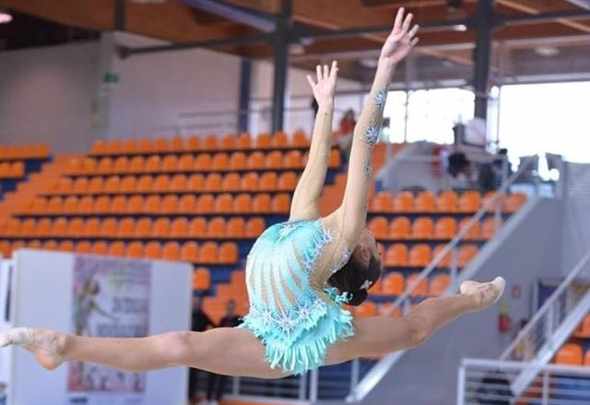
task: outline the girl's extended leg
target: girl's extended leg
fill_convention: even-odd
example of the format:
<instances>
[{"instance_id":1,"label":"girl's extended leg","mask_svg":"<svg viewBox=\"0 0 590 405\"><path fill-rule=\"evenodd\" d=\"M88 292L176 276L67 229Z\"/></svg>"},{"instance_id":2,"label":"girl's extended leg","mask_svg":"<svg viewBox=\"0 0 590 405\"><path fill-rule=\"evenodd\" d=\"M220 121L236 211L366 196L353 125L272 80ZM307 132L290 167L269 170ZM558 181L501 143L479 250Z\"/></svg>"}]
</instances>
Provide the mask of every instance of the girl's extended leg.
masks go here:
<instances>
[{"instance_id":1,"label":"girl's extended leg","mask_svg":"<svg viewBox=\"0 0 590 405\"><path fill-rule=\"evenodd\" d=\"M462 315L484 309L496 302L502 294L505 284L504 279L499 278L489 283L479 283L468 281L461 285L461 294L453 296L428 299L417 305L404 318L395 318L383 316L355 319L355 335L349 340L334 345L328 350L327 364L335 364L351 360L358 357L373 356L378 356L397 351L415 347L423 343L436 331Z\"/></svg>"},{"instance_id":2,"label":"girl's extended leg","mask_svg":"<svg viewBox=\"0 0 590 405\"><path fill-rule=\"evenodd\" d=\"M53 331L40 329L17 328L0 337L0 345L18 344L33 352L41 365L50 369L57 367L65 360L70 360L90 362L128 371L139 372L177 366L193 367L220 374L264 378L279 378L285 376L281 371L271 369L266 362L264 347L252 333L244 329L236 328L218 328L203 332L173 332L142 338L115 338L72 336Z\"/></svg>"}]
</instances>

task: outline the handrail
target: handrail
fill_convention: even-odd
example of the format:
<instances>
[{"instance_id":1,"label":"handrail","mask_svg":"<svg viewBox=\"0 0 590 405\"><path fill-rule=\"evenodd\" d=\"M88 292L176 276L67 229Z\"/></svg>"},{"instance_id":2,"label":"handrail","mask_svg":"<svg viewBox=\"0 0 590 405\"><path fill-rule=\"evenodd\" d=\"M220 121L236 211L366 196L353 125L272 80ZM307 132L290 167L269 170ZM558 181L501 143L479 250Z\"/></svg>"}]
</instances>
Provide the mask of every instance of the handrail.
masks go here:
<instances>
[{"instance_id":1,"label":"handrail","mask_svg":"<svg viewBox=\"0 0 590 405\"><path fill-rule=\"evenodd\" d=\"M384 315L390 315L398 308L403 310L402 304L409 298L412 293L422 280L426 279L436 268L446 255L453 251L471 229L504 195L516 180L530 165L534 157L529 157L526 161L521 164L518 170L505 180L494 196L490 199L486 201L480 209L449 243L438 253L427 267L419 274L416 282L411 286L395 301L393 306ZM365 398L395 363L403 355L404 351L400 351L386 356L375 365L372 368L351 391L351 393L347 399L347 402L359 401ZM458 287L457 279L449 286L443 295L448 295ZM500 210L498 205L496 205L496 220L499 221Z\"/></svg>"},{"instance_id":2,"label":"handrail","mask_svg":"<svg viewBox=\"0 0 590 405\"><path fill-rule=\"evenodd\" d=\"M583 271L590 260L590 250L578 263L572 271L568 275L566 278L544 303L529 322L525 326L518 334L517 336L503 353L500 357L500 360L506 360L519 344L521 344L521 341L526 338L539 320L549 312L565 290L570 287L571 284L579 275Z\"/></svg>"},{"instance_id":3,"label":"handrail","mask_svg":"<svg viewBox=\"0 0 590 405\"><path fill-rule=\"evenodd\" d=\"M391 314L396 308L400 308L402 303L412 294L422 280L426 279L437 267L444 258L447 255L453 251L469 232L473 226L475 226L486 213L491 211L491 209L498 200L504 196L508 189L529 165L533 160L532 156L525 163L520 165L519 169L508 178L501 186L493 197L485 201L483 205L478 212L471 217L466 226L462 227L457 234L433 259L430 263L418 276L418 280L412 285L407 288L404 292L394 303L389 312ZM449 294L453 286L451 285L444 294ZM498 207L496 205L497 216L499 216Z\"/></svg>"}]
</instances>

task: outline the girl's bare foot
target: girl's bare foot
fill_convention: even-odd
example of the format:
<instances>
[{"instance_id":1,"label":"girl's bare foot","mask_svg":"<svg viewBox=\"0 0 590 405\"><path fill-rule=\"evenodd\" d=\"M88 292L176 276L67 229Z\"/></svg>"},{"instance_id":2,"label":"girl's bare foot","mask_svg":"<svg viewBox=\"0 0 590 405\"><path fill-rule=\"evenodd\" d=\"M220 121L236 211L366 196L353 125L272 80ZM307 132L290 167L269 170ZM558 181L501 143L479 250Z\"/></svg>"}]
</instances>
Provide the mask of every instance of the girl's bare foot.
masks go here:
<instances>
[{"instance_id":1,"label":"girl's bare foot","mask_svg":"<svg viewBox=\"0 0 590 405\"><path fill-rule=\"evenodd\" d=\"M64 359L64 353L67 340L67 335L55 331L44 329L24 328L21 327L9 329L4 332L0 333L0 347L4 347L10 345L18 345L33 353L36 359L41 366L49 370L53 370L63 363Z\"/></svg>"},{"instance_id":2,"label":"girl's bare foot","mask_svg":"<svg viewBox=\"0 0 590 405\"><path fill-rule=\"evenodd\" d=\"M482 283L474 281L465 281L461 284L460 289L461 294L472 296L474 299L474 311L482 310L496 303L502 295L504 291L506 282L502 277L496 277L493 281Z\"/></svg>"}]
</instances>

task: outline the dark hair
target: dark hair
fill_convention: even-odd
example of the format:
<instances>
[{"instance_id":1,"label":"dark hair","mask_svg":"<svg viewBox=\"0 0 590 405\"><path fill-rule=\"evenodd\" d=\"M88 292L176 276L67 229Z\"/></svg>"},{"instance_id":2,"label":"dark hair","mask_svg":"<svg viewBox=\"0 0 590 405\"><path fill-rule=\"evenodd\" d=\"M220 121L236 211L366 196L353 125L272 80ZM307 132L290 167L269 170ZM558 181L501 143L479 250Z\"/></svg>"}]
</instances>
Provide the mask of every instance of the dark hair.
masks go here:
<instances>
[{"instance_id":1,"label":"dark hair","mask_svg":"<svg viewBox=\"0 0 590 405\"><path fill-rule=\"evenodd\" d=\"M341 293L349 293L349 298L348 305L357 306L363 303L368 298L368 289L374 285L381 276L382 268L382 264L379 258L372 256L369 262L368 266L356 259L355 255L352 255L348 262L339 270L332 275L328 281L329 285L336 288ZM368 286L365 282L369 282Z\"/></svg>"}]
</instances>

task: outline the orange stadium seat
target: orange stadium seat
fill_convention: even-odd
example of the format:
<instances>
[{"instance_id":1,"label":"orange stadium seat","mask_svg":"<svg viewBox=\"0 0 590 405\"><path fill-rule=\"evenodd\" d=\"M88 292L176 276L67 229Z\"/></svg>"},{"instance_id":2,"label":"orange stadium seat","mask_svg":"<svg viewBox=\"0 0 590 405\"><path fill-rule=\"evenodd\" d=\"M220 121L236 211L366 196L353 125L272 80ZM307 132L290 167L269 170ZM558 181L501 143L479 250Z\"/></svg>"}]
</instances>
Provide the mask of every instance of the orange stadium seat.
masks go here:
<instances>
[{"instance_id":1,"label":"orange stadium seat","mask_svg":"<svg viewBox=\"0 0 590 405\"><path fill-rule=\"evenodd\" d=\"M219 140L217 136L215 135L210 135L206 136L202 145L202 148L206 150L215 150L219 148Z\"/></svg>"},{"instance_id":2,"label":"orange stadium seat","mask_svg":"<svg viewBox=\"0 0 590 405\"><path fill-rule=\"evenodd\" d=\"M310 142L307 136L304 132L300 131L298 131L294 133L291 141L291 145L294 147L298 147L302 148L307 147L309 146Z\"/></svg>"},{"instance_id":3,"label":"orange stadium seat","mask_svg":"<svg viewBox=\"0 0 590 405\"><path fill-rule=\"evenodd\" d=\"M155 177L154 181L152 185L152 191L160 193L167 192L170 188L170 177L167 175L162 174Z\"/></svg>"},{"instance_id":4,"label":"orange stadium seat","mask_svg":"<svg viewBox=\"0 0 590 405\"><path fill-rule=\"evenodd\" d=\"M460 247L458 256L459 262L459 267L464 267L478 254L479 250L477 245L467 244Z\"/></svg>"},{"instance_id":5,"label":"orange stadium seat","mask_svg":"<svg viewBox=\"0 0 590 405\"><path fill-rule=\"evenodd\" d=\"M410 237L412 225L408 217L397 217L390 223L389 230L389 237L393 239L406 239Z\"/></svg>"},{"instance_id":6,"label":"orange stadium seat","mask_svg":"<svg viewBox=\"0 0 590 405\"><path fill-rule=\"evenodd\" d=\"M24 219L20 224L19 235L28 238L35 232L36 225L36 221L33 219Z\"/></svg>"},{"instance_id":7,"label":"orange stadium seat","mask_svg":"<svg viewBox=\"0 0 590 405\"><path fill-rule=\"evenodd\" d=\"M181 260L192 263L198 262L199 252L197 242L191 241L183 244L181 249L180 256Z\"/></svg>"},{"instance_id":8,"label":"orange stadium seat","mask_svg":"<svg viewBox=\"0 0 590 405\"><path fill-rule=\"evenodd\" d=\"M270 194L262 193L261 194L257 194L254 198L252 202L252 212L257 213L271 213L271 198Z\"/></svg>"},{"instance_id":9,"label":"orange stadium seat","mask_svg":"<svg viewBox=\"0 0 590 405\"><path fill-rule=\"evenodd\" d=\"M196 206L196 202L197 200L195 195L191 194L186 194L188 195L184 195L179 199L178 208L178 212L184 214L189 214L195 212Z\"/></svg>"},{"instance_id":10,"label":"orange stadium seat","mask_svg":"<svg viewBox=\"0 0 590 405\"><path fill-rule=\"evenodd\" d=\"M401 192L394 197L393 202L393 208L394 212L404 213L414 211L414 197L412 193L408 192Z\"/></svg>"},{"instance_id":11,"label":"orange stadium seat","mask_svg":"<svg viewBox=\"0 0 590 405\"><path fill-rule=\"evenodd\" d=\"M451 285L451 280L449 276L445 274L441 274L432 278L430 285L430 294L434 296L441 296L447 289Z\"/></svg>"},{"instance_id":12,"label":"orange stadium seat","mask_svg":"<svg viewBox=\"0 0 590 405\"><path fill-rule=\"evenodd\" d=\"M250 154L247 159L247 165L248 169L253 170L260 170L265 168L265 154L259 151L257 151Z\"/></svg>"},{"instance_id":13,"label":"orange stadium seat","mask_svg":"<svg viewBox=\"0 0 590 405\"><path fill-rule=\"evenodd\" d=\"M92 253L92 245L90 242L86 241L82 241L77 243L75 251L78 253L84 254L88 254Z\"/></svg>"},{"instance_id":14,"label":"orange stadium seat","mask_svg":"<svg viewBox=\"0 0 590 405\"><path fill-rule=\"evenodd\" d=\"M145 193L148 192L152 191L153 187L154 179L151 175L143 175L138 179L137 184L137 192Z\"/></svg>"},{"instance_id":15,"label":"orange stadium seat","mask_svg":"<svg viewBox=\"0 0 590 405\"><path fill-rule=\"evenodd\" d=\"M464 239L469 240L476 240L481 238L481 226L480 222L475 222L469 229L466 234L465 233ZM460 221L459 226L459 230L466 229L469 225L471 218L465 218Z\"/></svg>"},{"instance_id":16,"label":"orange stadium seat","mask_svg":"<svg viewBox=\"0 0 590 405\"><path fill-rule=\"evenodd\" d=\"M119 192L120 186L120 178L118 175L114 175L107 178L104 184L104 192L109 193L115 193Z\"/></svg>"},{"instance_id":17,"label":"orange stadium seat","mask_svg":"<svg viewBox=\"0 0 590 405\"><path fill-rule=\"evenodd\" d=\"M211 238L221 238L225 237L226 229L226 222L224 217L214 217L208 222L206 235Z\"/></svg>"},{"instance_id":18,"label":"orange stadium seat","mask_svg":"<svg viewBox=\"0 0 590 405\"><path fill-rule=\"evenodd\" d=\"M53 191L56 193L63 194L68 194L73 192L73 181L71 178L67 177L61 177L63 178L59 178Z\"/></svg>"},{"instance_id":19,"label":"orange stadium seat","mask_svg":"<svg viewBox=\"0 0 590 405\"><path fill-rule=\"evenodd\" d=\"M576 336L579 337L590 337L590 315L587 315L581 323L576 331Z\"/></svg>"},{"instance_id":20,"label":"orange stadium seat","mask_svg":"<svg viewBox=\"0 0 590 405\"><path fill-rule=\"evenodd\" d=\"M183 238L189 236L189 222L187 218L181 217L182 218L177 218L172 221L170 231L170 237L175 238Z\"/></svg>"},{"instance_id":21,"label":"orange stadium seat","mask_svg":"<svg viewBox=\"0 0 590 405\"><path fill-rule=\"evenodd\" d=\"M242 149L250 149L252 146L252 139L250 134L248 133L241 133L238 138L237 141L237 148Z\"/></svg>"},{"instance_id":22,"label":"orange stadium seat","mask_svg":"<svg viewBox=\"0 0 590 405\"><path fill-rule=\"evenodd\" d=\"M199 262L206 264L214 264L218 262L218 243L210 241L205 243L200 247L199 258Z\"/></svg>"},{"instance_id":23,"label":"orange stadium seat","mask_svg":"<svg viewBox=\"0 0 590 405\"><path fill-rule=\"evenodd\" d=\"M109 247L107 243L103 241L98 241L93 244L92 249L92 253L99 255L107 255L109 250Z\"/></svg>"},{"instance_id":24,"label":"orange stadium seat","mask_svg":"<svg viewBox=\"0 0 590 405\"><path fill-rule=\"evenodd\" d=\"M127 203L127 212L130 214L139 214L143 212L144 206L144 197L140 195L133 195L128 198Z\"/></svg>"},{"instance_id":25,"label":"orange stadium seat","mask_svg":"<svg viewBox=\"0 0 590 405\"><path fill-rule=\"evenodd\" d=\"M123 214L127 212L127 197L122 195L120 195L112 198L111 203L110 212L114 214Z\"/></svg>"},{"instance_id":26,"label":"orange stadium seat","mask_svg":"<svg viewBox=\"0 0 590 405\"><path fill-rule=\"evenodd\" d=\"M226 153L217 153L213 155L213 156L211 168L216 171L226 171L230 166L230 159L228 154Z\"/></svg>"},{"instance_id":27,"label":"orange stadium seat","mask_svg":"<svg viewBox=\"0 0 590 405\"><path fill-rule=\"evenodd\" d=\"M208 269L204 267L199 267L194 270L193 277L193 289L202 291L207 290L211 288L211 278L210 273Z\"/></svg>"},{"instance_id":28,"label":"orange stadium seat","mask_svg":"<svg viewBox=\"0 0 590 405\"><path fill-rule=\"evenodd\" d=\"M48 240L43 243L43 249L46 250L55 251L57 250L59 246L57 241L55 240ZM12 246L12 250L13 252L23 247L23 245L22 241L16 241L18 242L14 242Z\"/></svg>"},{"instance_id":29,"label":"orange stadium seat","mask_svg":"<svg viewBox=\"0 0 590 405\"><path fill-rule=\"evenodd\" d=\"M119 223L117 235L121 238L125 239L134 237L136 233L136 228L135 219L127 217L122 219L121 219Z\"/></svg>"},{"instance_id":30,"label":"orange stadium seat","mask_svg":"<svg viewBox=\"0 0 590 405\"><path fill-rule=\"evenodd\" d=\"M111 203L111 198L108 196L102 195L97 197L94 200L93 209L93 213L98 214L106 214L110 213Z\"/></svg>"},{"instance_id":31,"label":"orange stadium seat","mask_svg":"<svg viewBox=\"0 0 590 405\"><path fill-rule=\"evenodd\" d=\"M181 254L181 249L179 243L172 241L165 243L162 249L162 258L166 260L173 261L175 261L180 260Z\"/></svg>"},{"instance_id":32,"label":"orange stadium seat","mask_svg":"<svg viewBox=\"0 0 590 405\"><path fill-rule=\"evenodd\" d=\"M78 208L79 199L77 197L73 196L68 196L64 201L63 208L64 212L68 213L72 213L77 212Z\"/></svg>"},{"instance_id":33,"label":"orange stadium seat","mask_svg":"<svg viewBox=\"0 0 590 405\"><path fill-rule=\"evenodd\" d=\"M379 192L371 198L370 209L373 212L386 213L393 212L393 200L392 195L388 192Z\"/></svg>"},{"instance_id":34,"label":"orange stadium seat","mask_svg":"<svg viewBox=\"0 0 590 405\"><path fill-rule=\"evenodd\" d=\"M489 239L493 238L495 234L498 230L501 225L496 223L496 219L493 217L489 217L484 220L482 224L481 231L481 237L486 240Z\"/></svg>"},{"instance_id":35,"label":"orange stadium seat","mask_svg":"<svg viewBox=\"0 0 590 405\"><path fill-rule=\"evenodd\" d=\"M284 191L291 191L295 190L298 181L298 177L296 173L292 171L288 171L281 174L278 179L277 184L277 190Z\"/></svg>"},{"instance_id":36,"label":"orange stadium seat","mask_svg":"<svg viewBox=\"0 0 590 405\"><path fill-rule=\"evenodd\" d=\"M527 200L527 196L522 193L515 193L508 195L505 199L503 203L503 212L513 213L517 211L525 204Z\"/></svg>"},{"instance_id":37,"label":"orange stadium seat","mask_svg":"<svg viewBox=\"0 0 590 405\"><path fill-rule=\"evenodd\" d=\"M445 191L440 193L437 199L437 210L440 212L448 212L452 213L458 211L458 196L456 192L452 191Z\"/></svg>"},{"instance_id":38,"label":"orange stadium seat","mask_svg":"<svg viewBox=\"0 0 590 405\"><path fill-rule=\"evenodd\" d=\"M259 217L255 217L249 219L246 224L246 236L249 238L256 238L266 229L266 224L264 218Z\"/></svg>"},{"instance_id":39,"label":"orange stadium seat","mask_svg":"<svg viewBox=\"0 0 590 405\"><path fill-rule=\"evenodd\" d=\"M433 221L431 217L419 217L413 222L412 227L412 238L417 239L431 239L434 235L434 225Z\"/></svg>"},{"instance_id":40,"label":"orange stadium seat","mask_svg":"<svg viewBox=\"0 0 590 405\"><path fill-rule=\"evenodd\" d=\"M99 160L97 165L96 172L96 173L101 174L110 174L114 172L113 169L113 159L108 157L104 157Z\"/></svg>"},{"instance_id":41,"label":"orange stadium seat","mask_svg":"<svg viewBox=\"0 0 590 405\"><path fill-rule=\"evenodd\" d=\"M277 187L277 185L278 177L276 172L265 172L260 176L259 181L259 190L262 191L275 191Z\"/></svg>"},{"instance_id":42,"label":"orange stadium seat","mask_svg":"<svg viewBox=\"0 0 590 405\"><path fill-rule=\"evenodd\" d=\"M279 151L274 151L267 154L266 157L265 165L267 169L279 169L282 167L283 163L283 153Z\"/></svg>"},{"instance_id":43,"label":"orange stadium seat","mask_svg":"<svg viewBox=\"0 0 590 405\"><path fill-rule=\"evenodd\" d=\"M126 254L126 247L124 242L121 241L117 241L112 243L109 245L109 255L119 257L124 257Z\"/></svg>"},{"instance_id":44,"label":"orange stadium seat","mask_svg":"<svg viewBox=\"0 0 590 405\"><path fill-rule=\"evenodd\" d=\"M144 171L144 172L151 173L156 173L161 171L161 160L160 156L156 155L151 155L145 160Z\"/></svg>"},{"instance_id":45,"label":"orange stadium seat","mask_svg":"<svg viewBox=\"0 0 590 405\"><path fill-rule=\"evenodd\" d=\"M248 172L242 177L241 188L243 191L252 192L258 191L259 183L259 177L257 173L255 172Z\"/></svg>"},{"instance_id":46,"label":"orange stadium seat","mask_svg":"<svg viewBox=\"0 0 590 405\"><path fill-rule=\"evenodd\" d=\"M234 134L225 134L222 139L220 146L222 149L231 150L235 149L237 147L237 143L238 137Z\"/></svg>"},{"instance_id":47,"label":"orange stadium seat","mask_svg":"<svg viewBox=\"0 0 590 405\"><path fill-rule=\"evenodd\" d=\"M160 212L161 208L161 197L158 195L151 195L145 198L144 211L144 212L150 214L156 214Z\"/></svg>"},{"instance_id":48,"label":"orange stadium seat","mask_svg":"<svg viewBox=\"0 0 590 405\"><path fill-rule=\"evenodd\" d=\"M476 191L467 191L462 194L459 199L459 211L467 213L475 213L480 209L481 205L481 194Z\"/></svg>"},{"instance_id":49,"label":"orange stadium seat","mask_svg":"<svg viewBox=\"0 0 590 405\"><path fill-rule=\"evenodd\" d=\"M414 211L422 213L431 213L436 211L436 199L433 193L429 191L423 191L418 194L414 200Z\"/></svg>"},{"instance_id":50,"label":"orange stadium seat","mask_svg":"<svg viewBox=\"0 0 590 405\"><path fill-rule=\"evenodd\" d=\"M129 158L125 156L121 156L117 158L116 158L113 165L113 169L114 173L124 174L125 173L129 172L129 164L130 166Z\"/></svg>"},{"instance_id":51,"label":"orange stadium seat","mask_svg":"<svg viewBox=\"0 0 590 405\"><path fill-rule=\"evenodd\" d=\"M418 244L411 248L409 255L409 266L414 267L425 267L431 262L432 258L432 250L430 246L426 244Z\"/></svg>"},{"instance_id":52,"label":"orange stadium seat","mask_svg":"<svg viewBox=\"0 0 590 405\"><path fill-rule=\"evenodd\" d=\"M117 220L114 218L107 218L101 222L99 232L100 237L105 238L109 238L117 234L118 226Z\"/></svg>"},{"instance_id":53,"label":"orange stadium seat","mask_svg":"<svg viewBox=\"0 0 590 405\"><path fill-rule=\"evenodd\" d=\"M166 238L170 235L171 227L171 223L169 218L159 218L154 221L152 229L152 236L156 238Z\"/></svg>"},{"instance_id":54,"label":"orange stadium seat","mask_svg":"<svg viewBox=\"0 0 590 405\"><path fill-rule=\"evenodd\" d=\"M225 194L221 194L216 197L215 202L214 212L219 213L229 213L233 212L233 195L226 193Z\"/></svg>"},{"instance_id":55,"label":"orange stadium seat","mask_svg":"<svg viewBox=\"0 0 590 405\"><path fill-rule=\"evenodd\" d=\"M215 208L215 199L213 195L209 194L204 194L200 196L199 196L197 200L196 205L195 212L200 213L213 213Z\"/></svg>"},{"instance_id":56,"label":"orange stadium seat","mask_svg":"<svg viewBox=\"0 0 590 405\"><path fill-rule=\"evenodd\" d=\"M429 296L429 280L425 278L426 279L420 279L418 274L413 274L408 277L407 282L407 288L409 289L414 288L410 295L413 296Z\"/></svg>"},{"instance_id":57,"label":"orange stadium seat","mask_svg":"<svg viewBox=\"0 0 590 405\"><path fill-rule=\"evenodd\" d=\"M234 199L233 204L233 212L240 213L247 213L252 212L252 199L250 194L246 193L242 193L237 195Z\"/></svg>"},{"instance_id":58,"label":"orange stadium seat","mask_svg":"<svg viewBox=\"0 0 590 405\"><path fill-rule=\"evenodd\" d=\"M285 193L281 193L274 196L272 200L271 207L271 212L279 214L288 214L290 210L290 205L291 201L290 199L290 195Z\"/></svg>"},{"instance_id":59,"label":"orange stadium seat","mask_svg":"<svg viewBox=\"0 0 590 405\"><path fill-rule=\"evenodd\" d=\"M123 193L131 193L136 191L137 187L137 178L134 176L124 176L121 180L120 184L120 188L119 191Z\"/></svg>"},{"instance_id":60,"label":"orange stadium seat","mask_svg":"<svg viewBox=\"0 0 590 405\"><path fill-rule=\"evenodd\" d=\"M135 236L139 238L146 238L151 236L152 234L153 224L152 219L143 217L137 220L136 223L135 232Z\"/></svg>"},{"instance_id":61,"label":"orange stadium seat","mask_svg":"<svg viewBox=\"0 0 590 405\"><path fill-rule=\"evenodd\" d=\"M132 242L127 245L126 254L127 257L139 259L137 258L143 258L145 253L144 250L144 246L142 242L140 242L134 241L136 242Z\"/></svg>"},{"instance_id":62,"label":"orange stadium seat","mask_svg":"<svg viewBox=\"0 0 590 405\"><path fill-rule=\"evenodd\" d=\"M85 221L82 233L84 237L89 238L98 237L100 234L100 220L97 218L90 218Z\"/></svg>"},{"instance_id":63,"label":"orange stadium seat","mask_svg":"<svg viewBox=\"0 0 590 405\"><path fill-rule=\"evenodd\" d=\"M178 197L175 195L167 195L162 199L161 208L161 213L170 214L176 213L178 210L178 202L179 204Z\"/></svg>"},{"instance_id":64,"label":"orange stadium seat","mask_svg":"<svg viewBox=\"0 0 590 405\"><path fill-rule=\"evenodd\" d=\"M194 156L191 154L182 154L178 160L177 168L179 171L186 172L190 172L194 170L195 165Z\"/></svg>"},{"instance_id":65,"label":"orange stadium seat","mask_svg":"<svg viewBox=\"0 0 590 405\"><path fill-rule=\"evenodd\" d=\"M277 132L272 136L271 143L273 147L282 148L286 148L289 144L289 140L288 136L285 132L279 131L281 132Z\"/></svg>"},{"instance_id":66,"label":"orange stadium seat","mask_svg":"<svg viewBox=\"0 0 590 405\"><path fill-rule=\"evenodd\" d=\"M266 133L260 133L255 139L255 146L257 149L261 149L270 148L272 145L272 139L270 134Z\"/></svg>"},{"instance_id":67,"label":"orange stadium seat","mask_svg":"<svg viewBox=\"0 0 590 405\"><path fill-rule=\"evenodd\" d=\"M140 138L137 144L137 148L139 153L150 153L155 152L155 145L152 139L150 138Z\"/></svg>"},{"instance_id":68,"label":"orange stadium seat","mask_svg":"<svg viewBox=\"0 0 590 405\"><path fill-rule=\"evenodd\" d=\"M201 192L204 190L205 184L205 176L202 174L192 174L188 179L187 187L187 191L197 192Z\"/></svg>"},{"instance_id":69,"label":"orange stadium seat","mask_svg":"<svg viewBox=\"0 0 590 405\"><path fill-rule=\"evenodd\" d=\"M139 144L138 140L134 139L128 139L123 141L123 145L121 151L122 153L129 154L137 153L139 150Z\"/></svg>"},{"instance_id":70,"label":"orange stadium seat","mask_svg":"<svg viewBox=\"0 0 590 405\"><path fill-rule=\"evenodd\" d=\"M302 155L300 151L298 150L293 150L284 154L284 159L283 166L284 168L295 169L299 169L304 167L303 162Z\"/></svg>"},{"instance_id":71,"label":"orange stadium seat","mask_svg":"<svg viewBox=\"0 0 590 405\"><path fill-rule=\"evenodd\" d=\"M170 150L173 152L182 152L185 148L185 144L184 139L180 136L175 136L171 139L170 144Z\"/></svg>"},{"instance_id":72,"label":"orange stadium seat","mask_svg":"<svg viewBox=\"0 0 590 405\"><path fill-rule=\"evenodd\" d=\"M221 191L222 189L223 176L219 173L211 173L206 177L204 189L206 191L214 192Z\"/></svg>"},{"instance_id":73,"label":"orange stadium seat","mask_svg":"<svg viewBox=\"0 0 590 405\"><path fill-rule=\"evenodd\" d=\"M227 191L239 191L241 188L241 184L240 175L237 173L228 173L223 177L222 184L222 190Z\"/></svg>"},{"instance_id":74,"label":"orange stadium seat","mask_svg":"<svg viewBox=\"0 0 590 405\"><path fill-rule=\"evenodd\" d=\"M148 242L145 246L144 252L146 257L152 259L160 259L162 256L162 247L160 243L159 242L151 241L153 242Z\"/></svg>"},{"instance_id":75,"label":"orange stadium seat","mask_svg":"<svg viewBox=\"0 0 590 405\"><path fill-rule=\"evenodd\" d=\"M231 154L229 164L229 169L234 171L245 170L248 166L248 159L245 153L243 152L235 152Z\"/></svg>"},{"instance_id":76,"label":"orange stadium seat","mask_svg":"<svg viewBox=\"0 0 590 405\"><path fill-rule=\"evenodd\" d=\"M55 214L59 214L63 212L63 198L61 197L51 197L48 202L47 205L46 212L48 213Z\"/></svg>"},{"instance_id":77,"label":"orange stadium seat","mask_svg":"<svg viewBox=\"0 0 590 405\"><path fill-rule=\"evenodd\" d=\"M582 347L578 344L572 343L568 343L562 346L562 347L557 353L553 362L560 365L583 366L583 351Z\"/></svg>"},{"instance_id":78,"label":"orange stadium seat","mask_svg":"<svg viewBox=\"0 0 590 405\"><path fill-rule=\"evenodd\" d=\"M57 217L53 222L51 226L50 233L53 236L65 236L67 232L67 228L68 222L66 218L64 217Z\"/></svg>"},{"instance_id":79,"label":"orange stadium seat","mask_svg":"<svg viewBox=\"0 0 590 405\"><path fill-rule=\"evenodd\" d=\"M239 252L237 244L234 242L222 242L219 248L218 262L224 264L233 264L239 262Z\"/></svg>"},{"instance_id":80,"label":"orange stadium seat","mask_svg":"<svg viewBox=\"0 0 590 405\"><path fill-rule=\"evenodd\" d=\"M207 233L207 222L204 218L200 217L197 217L192 219L189 226L189 234L191 238L203 238Z\"/></svg>"},{"instance_id":81,"label":"orange stadium seat","mask_svg":"<svg viewBox=\"0 0 590 405\"><path fill-rule=\"evenodd\" d=\"M169 191L180 192L187 190L187 184L188 180L186 175L182 174L176 174L171 178L169 186Z\"/></svg>"},{"instance_id":82,"label":"orange stadium seat","mask_svg":"<svg viewBox=\"0 0 590 405\"><path fill-rule=\"evenodd\" d=\"M445 255L438 264L437 267L451 267L453 258L453 254L454 253L450 252L446 254ZM446 245L437 245L434 250L433 253L433 261L437 256L444 249Z\"/></svg>"},{"instance_id":83,"label":"orange stadium seat","mask_svg":"<svg viewBox=\"0 0 590 405\"><path fill-rule=\"evenodd\" d=\"M400 267L407 266L408 262L408 248L406 244L393 244L386 250L385 257L385 265L387 266Z\"/></svg>"},{"instance_id":84,"label":"orange stadium seat","mask_svg":"<svg viewBox=\"0 0 590 405\"><path fill-rule=\"evenodd\" d=\"M80 173L85 173L92 174L96 173L97 169L97 160L92 158L84 158L83 162L82 163L82 167Z\"/></svg>"},{"instance_id":85,"label":"orange stadium seat","mask_svg":"<svg viewBox=\"0 0 590 405\"><path fill-rule=\"evenodd\" d=\"M386 295L400 295L404 293L405 287L405 279L402 273L394 272L389 274L383 279L382 286L382 293Z\"/></svg>"},{"instance_id":86,"label":"orange stadium seat","mask_svg":"<svg viewBox=\"0 0 590 405\"><path fill-rule=\"evenodd\" d=\"M193 135L188 138L185 144L185 149L192 152L197 151L201 149L201 139L197 136Z\"/></svg>"},{"instance_id":87,"label":"orange stadium seat","mask_svg":"<svg viewBox=\"0 0 590 405\"><path fill-rule=\"evenodd\" d=\"M434 239L452 239L457 233L457 226L458 228L457 222L454 218L450 217L444 217L437 220L434 231Z\"/></svg>"},{"instance_id":88,"label":"orange stadium seat","mask_svg":"<svg viewBox=\"0 0 590 405\"><path fill-rule=\"evenodd\" d=\"M246 224L244 219L241 217L234 217L228 219L226 225L226 236L230 238L241 238L245 236L245 228Z\"/></svg>"},{"instance_id":89,"label":"orange stadium seat","mask_svg":"<svg viewBox=\"0 0 590 405\"><path fill-rule=\"evenodd\" d=\"M145 171L145 164L146 166L145 158L142 156L135 156L131 158L129 165L128 172L136 174L141 173Z\"/></svg>"},{"instance_id":90,"label":"orange stadium seat","mask_svg":"<svg viewBox=\"0 0 590 405\"><path fill-rule=\"evenodd\" d=\"M359 317L369 317L376 316L378 312L376 304L370 301L365 301L360 305L355 308L355 315Z\"/></svg>"},{"instance_id":91,"label":"orange stadium seat","mask_svg":"<svg viewBox=\"0 0 590 405\"><path fill-rule=\"evenodd\" d=\"M84 177L78 177L76 180L75 178L72 188L73 193L79 194L83 194L88 192L89 187L89 183L88 178Z\"/></svg>"},{"instance_id":92,"label":"orange stadium seat","mask_svg":"<svg viewBox=\"0 0 590 405\"><path fill-rule=\"evenodd\" d=\"M170 151L171 147L170 143L168 139L163 137L158 137L153 141L154 145L154 151L158 153L164 153Z\"/></svg>"},{"instance_id":93,"label":"orange stadium seat","mask_svg":"<svg viewBox=\"0 0 590 405\"><path fill-rule=\"evenodd\" d=\"M83 236L84 228L85 224L83 218L72 218L68 223L66 230L65 235L71 238L79 238ZM28 235L32 234L32 232L27 232ZM24 229L25 224L23 224Z\"/></svg>"},{"instance_id":94,"label":"orange stadium seat","mask_svg":"<svg viewBox=\"0 0 590 405\"><path fill-rule=\"evenodd\" d=\"M368 228L373 235L377 239L387 239L389 235L389 224L387 218L382 216L378 216L371 219L368 224Z\"/></svg>"}]
</instances>

